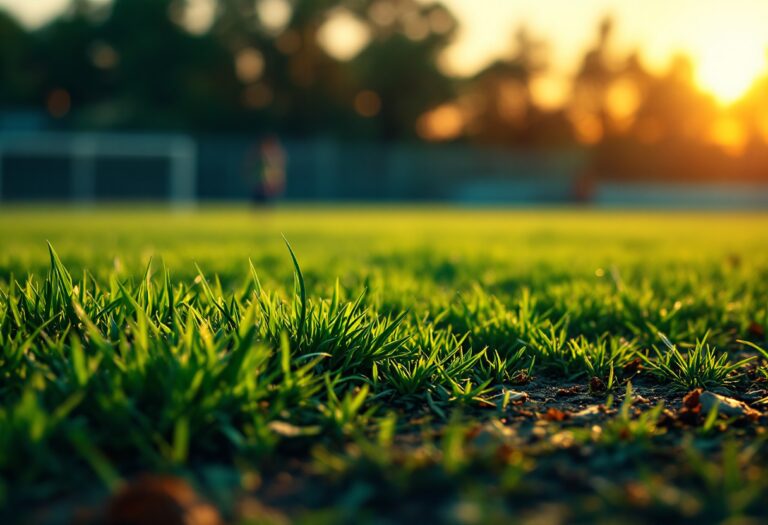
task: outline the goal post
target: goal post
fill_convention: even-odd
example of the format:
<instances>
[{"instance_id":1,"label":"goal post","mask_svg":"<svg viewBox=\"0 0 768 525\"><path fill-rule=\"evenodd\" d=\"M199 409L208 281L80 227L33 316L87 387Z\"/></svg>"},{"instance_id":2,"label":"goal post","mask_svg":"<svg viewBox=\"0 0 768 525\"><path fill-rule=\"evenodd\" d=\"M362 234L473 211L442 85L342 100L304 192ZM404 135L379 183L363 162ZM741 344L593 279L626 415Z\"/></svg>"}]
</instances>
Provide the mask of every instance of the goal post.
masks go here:
<instances>
[{"instance_id":1,"label":"goal post","mask_svg":"<svg viewBox=\"0 0 768 525\"><path fill-rule=\"evenodd\" d=\"M101 159L149 159L162 158L168 160L169 193L168 197L172 204L182 206L192 205L196 200L197 143L190 137L182 134L143 134L79 132L69 133L45 132L0 133L0 202L4 198L3 186L8 173L3 173L3 160L12 156L25 156L37 159L49 157L63 157L71 160L69 197L79 202L94 202L96 195L97 161Z\"/></svg>"}]
</instances>

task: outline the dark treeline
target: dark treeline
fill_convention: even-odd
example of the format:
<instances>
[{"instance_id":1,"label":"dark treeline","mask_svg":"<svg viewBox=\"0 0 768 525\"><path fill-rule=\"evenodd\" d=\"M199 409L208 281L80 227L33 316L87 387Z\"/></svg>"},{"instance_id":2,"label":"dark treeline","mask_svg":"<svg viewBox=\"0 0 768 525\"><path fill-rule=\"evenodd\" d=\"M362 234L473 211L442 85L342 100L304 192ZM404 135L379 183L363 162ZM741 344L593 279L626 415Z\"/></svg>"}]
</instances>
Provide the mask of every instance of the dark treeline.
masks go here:
<instances>
[{"instance_id":1,"label":"dark treeline","mask_svg":"<svg viewBox=\"0 0 768 525\"><path fill-rule=\"evenodd\" d=\"M456 36L459 22L442 3L425 4L414 0L295 0L281 3L275 0L219 0L209 21L202 27L196 27L192 0L114 0L110 4L73 0L67 11L44 27L29 31L9 15L0 13L0 110L44 109L58 127L89 129L181 130L197 133L272 133L293 137L326 136L358 140L459 142L497 147L554 148L589 145L595 153L593 167L597 176L759 180L768 164L765 142L768 137L768 97L762 80L734 107L724 109L694 86L692 64L684 57L674 57L666 73L651 73L643 64L639 52L611 60L612 22L604 19L569 86L567 97L555 107L540 103L535 82L548 70L548 44L535 38L525 27L510 30L510 56L495 62L471 78L454 78L440 71L437 59ZM341 39L356 31L367 36L349 57L334 52L324 39Z\"/></svg>"},{"instance_id":2,"label":"dark treeline","mask_svg":"<svg viewBox=\"0 0 768 525\"><path fill-rule=\"evenodd\" d=\"M6 14L0 15L0 99L5 107L46 107L53 116L65 118L72 127L180 129L195 131L267 131L299 136L321 134L378 139L409 139L417 137L414 124L423 111L452 98L457 84L438 70L435 58L453 37L457 23L448 11L438 4L425 6L409 0L395 3L407 16L379 26L368 16L373 2L348 2L350 11L370 25L373 38L353 60L342 61L332 58L317 41L321 27L342 1L295 0L289 19L277 30L260 20L257 1L220 0L211 28L202 34L191 32L184 25L186 2L177 0L117 0L107 5L75 0L65 14L39 30L27 31ZM427 30L420 35L409 34L413 25Z\"/></svg>"}]
</instances>

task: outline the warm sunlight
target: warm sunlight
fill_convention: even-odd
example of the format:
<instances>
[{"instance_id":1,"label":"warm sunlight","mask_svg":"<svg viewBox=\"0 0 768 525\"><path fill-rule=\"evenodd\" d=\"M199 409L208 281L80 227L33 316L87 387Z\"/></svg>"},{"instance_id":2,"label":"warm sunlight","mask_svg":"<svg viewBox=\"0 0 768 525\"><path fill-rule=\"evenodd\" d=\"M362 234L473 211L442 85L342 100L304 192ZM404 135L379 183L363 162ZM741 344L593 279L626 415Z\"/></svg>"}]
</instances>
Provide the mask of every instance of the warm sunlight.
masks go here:
<instances>
[{"instance_id":1,"label":"warm sunlight","mask_svg":"<svg viewBox=\"0 0 768 525\"><path fill-rule=\"evenodd\" d=\"M0 0L0 524L187 525L322 523L472 525L484 523L768 525L768 0Z\"/></svg>"},{"instance_id":2,"label":"warm sunlight","mask_svg":"<svg viewBox=\"0 0 768 525\"><path fill-rule=\"evenodd\" d=\"M750 87L757 77L763 73L766 65L766 58L764 42L764 34L741 33L713 35L704 46L700 47L695 57L697 81L702 89L713 94L719 101L726 104L734 101L744 94Z\"/></svg>"}]
</instances>

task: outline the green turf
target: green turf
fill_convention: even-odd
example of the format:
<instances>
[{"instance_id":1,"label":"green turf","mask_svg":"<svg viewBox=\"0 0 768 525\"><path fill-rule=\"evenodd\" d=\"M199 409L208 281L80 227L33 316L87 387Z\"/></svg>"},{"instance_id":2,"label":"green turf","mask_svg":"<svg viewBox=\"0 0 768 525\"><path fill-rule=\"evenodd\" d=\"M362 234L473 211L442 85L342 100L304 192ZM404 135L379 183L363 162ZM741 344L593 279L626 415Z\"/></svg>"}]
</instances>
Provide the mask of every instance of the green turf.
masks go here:
<instances>
[{"instance_id":1,"label":"green turf","mask_svg":"<svg viewBox=\"0 0 768 525\"><path fill-rule=\"evenodd\" d=\"M398 208L282 208L260 211L218 208L172 213L158 209L98 208L86 211L39 207L0 210L0 503L5 512L53 523L83 507L97 510L110 492L140 472L169 472L185 477L232 522L433 522L478 523L519 521L612 523L709 522L768 519L768 450L765 415L768 308L768 216L759 214L629 213L577 210L516 211ZM748 418L680 403L683 395L697 387L749 402L753 410Z\"/></svg>"}]
</instances>

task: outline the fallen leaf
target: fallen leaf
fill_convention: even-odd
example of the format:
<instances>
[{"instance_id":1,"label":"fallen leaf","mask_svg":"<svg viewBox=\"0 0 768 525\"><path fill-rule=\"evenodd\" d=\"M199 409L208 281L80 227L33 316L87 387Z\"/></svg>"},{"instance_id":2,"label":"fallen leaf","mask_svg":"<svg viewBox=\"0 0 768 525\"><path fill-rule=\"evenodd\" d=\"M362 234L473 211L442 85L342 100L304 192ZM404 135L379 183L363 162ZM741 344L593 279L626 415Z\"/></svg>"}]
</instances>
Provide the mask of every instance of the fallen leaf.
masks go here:
<instances>
[{"instance_id":1,"label":"fallen leaf","mask_svg":"<svg viewBox=\"0 0 768 525\"><path fill-rule=\"evenodd\" d=\"M683 407L692 409L700 405L700 396L702 392L702 389L695 389L684 396L682 401Z\"/></svg>"},{"instance_id":2,"label":"fallen leaf","mask_svg":"<svg viewBox=\"0 0 768 525\"><path fill-rule=\"evenodd\" d=\"M753 320L748 327L748 331L750 335L755 337L764 338L766 334L765 327L757 322Z\"/></svg>"},{"instance_id":3,"label":"fallen leaf","mask_svg":"<svg viewBox=\"0 0 768 525\"><path fill-rule=\"evenodd\" d=\"M179 477L147 475L140 477L123 487L109 500L105 514L105 524L110 525L221 525L222 521L217 510L212 506L201 499L193 488L185 481Z\"/></svg>"},{"instance_id":4,"label":"fallen leaf","mask_svg":"<svg viewBox=\"0 0 768 525\"><path fill-rule=\"evenodd\" d=\"M640 358L636 358L623 366L623 374L625 377L634 375L638 373L642 368L642 361Z\"/></svg>"},{"instance_id":5,"label":"fallen leaf","mask_svg":"<svg viewBox=\"0 0 768 525\"><path fill-rule=\"evenodd\" d=\"M542 417L545 421L554 421L559 422L565 420L569 415L560 410L551 406L547 411Z\"/></svg>"},{"instance_id":6,"label":"fallen leaf","mask_svg":"<svg viewBox=\"0 0 768 525\"><path fill-rule=\"evenodd\" d=\"M531 378L526 370L520 370L514 374L510 379L512 384L521 385L525 384L529 382Z\"/></svg>"},{"instance_id":7,"label":"fallen leaf","mask_svg":"<svg viewBox=\"0 0 768 525\"><path fill-rule=\"evenodd\" d=\"M576 395L580 393L581 387L578 385L574 385L570 387L562 388L558 389L556 393L557 396L571 396Z\"/></svg>"},{"instance_id":8,"label":"fallen leaf","mask_svg":"<svg viewBox=\"0 0 768 525\"><path fill-rule=\"evenodd\" d=\"M695 389L684 396L682 400L682 405L677 415L679 420L685 423L693 425L698 422L702 409L700 401L700 396L702 392L702 389Z\"/></svg>"}]
</instances>

